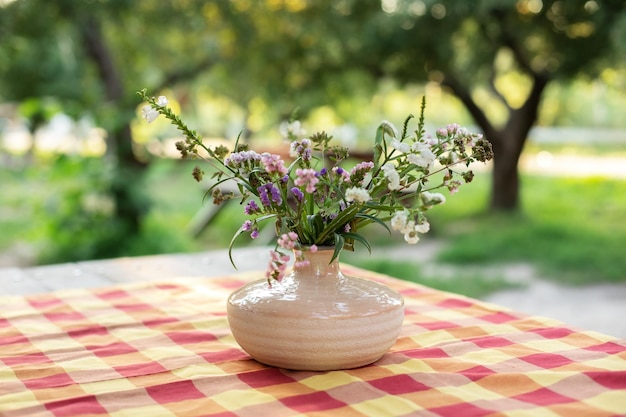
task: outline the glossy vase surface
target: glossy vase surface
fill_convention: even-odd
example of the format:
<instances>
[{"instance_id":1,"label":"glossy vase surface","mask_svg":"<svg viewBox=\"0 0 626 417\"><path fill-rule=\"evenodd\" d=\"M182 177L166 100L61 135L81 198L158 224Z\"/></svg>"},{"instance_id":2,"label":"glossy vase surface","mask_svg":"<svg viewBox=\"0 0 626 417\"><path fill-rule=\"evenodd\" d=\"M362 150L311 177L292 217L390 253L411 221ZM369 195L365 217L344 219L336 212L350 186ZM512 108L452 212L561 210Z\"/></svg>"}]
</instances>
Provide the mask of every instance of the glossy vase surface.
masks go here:
<instances>
[{"instance_id":1,"label":"glossy vase surface","mask_svg":"<svg viewBox=\"0 0 626 417\"><path fill-rule=\"evenodd\" d=\"M355 368L374 362L384 355L397 339L404 317L404 303L400 294L384 285L373 281L342 275L338 259L331 261L333 248L315 251L304 251L305 258L309 261L308 265L295 267L279 282L274 281L270 284L264 279L252 282L233 292L228 300L227 308L229 324L236 341L251 357L264 364L289 369L322 371Z\"/></svg>"}]
</instances>

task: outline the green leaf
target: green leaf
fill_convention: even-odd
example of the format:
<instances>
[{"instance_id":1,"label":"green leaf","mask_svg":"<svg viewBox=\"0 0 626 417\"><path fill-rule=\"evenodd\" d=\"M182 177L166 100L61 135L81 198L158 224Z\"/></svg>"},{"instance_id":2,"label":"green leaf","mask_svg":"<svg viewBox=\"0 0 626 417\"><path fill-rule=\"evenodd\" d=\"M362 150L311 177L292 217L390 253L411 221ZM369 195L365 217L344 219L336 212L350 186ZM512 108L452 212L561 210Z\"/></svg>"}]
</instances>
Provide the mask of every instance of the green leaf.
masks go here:
<instances>
[{"instance_id":1,"label":"green leaf","mask_svg":"<svg viewBox=\"0 0 626 417\"><path fill-rule=\"evenodd\" d=\"M334 252L330 262L334 261L339 255L344 246L345 242L344 238L341 234L335 233L335 243Z\"/></svg>"},{"instance_id":2,"label":"green leaf","mask_svg":"<svg viewBox=\"0 0 626 417\"><path fill-rule=\"evenodd\" d=\"M324 228L324 223L322 218L320 214L319 213L315 213L315 214L307 216L307 222L311 231L313 235L313 236L317 236L321 234L323 232Z\"/></svg>"},{"instance_id":3,"label":"green leaf","mask_svg":"<svg viewBox=\"0 0 626 417\"><path fill-rule=\"evenodd\" d=\"M371 222L375 223L383 227L391 234L391 230L387 224L385 222L378 218L374 216L363 213L360 213L355 216L355 218L364 218Z\"/></svg>"},{"instance_id":4,"label":"green leaf","mask_svg":"<svg viewBox=\"0 0 626 417\"><path fill-rule=\"evenodd\" d=\"M359 242L365 246L370 254L371 254L371 245L367 239L362 235L358 233L353 233L349 232L343 234L343 237L348 239L352 239Z\"/></svg>"},{"instance_id":5,"label":"green leaf","mask_svg":"<svg viewBox=\"0 0 626 417\"><path fill-rule=\"evenodd\" d=\"M377 129L376 132L373 151L374 150L373 158L374 166L373 172L377 172L380 164L380 159L383 151L384 133L384 128L381 124Z\"/></svg>"},{"instance_id":6,"label":"green leaf","mask_svg":"<svg viewBox=\"0 0 626 417\"><path fill-rule=\"evenodd\" d=\"M239 142L242 136L245 131L245 129L240 131L236 139L234 146L234 152L238 152Z\"/></svg>"},{"instance_id":7,"label":"green leaf","mask_svg":"<svg viewBox=\"0 0 626 417\"><path fill-rule=\"evenodd\" d=\"M235 269L237 269L236 265L232 257L232 249L235 241L244 231L242 225L235 233L231 240L229 244L228 251L229 260ZM268 215L261 216L253 220L258 224L267 220L271 218L277 217L277 214L266 214Z\"/></svg>"},{"instance_id":8,"label":"green leaf","mask_svg":"<svg viewBox=\"0 0 626 417\"><path fill-rule=\"evenodd\" d=\"M229 244L228 251L229 260L230 260L232 266L236 269L237 269L237 267L232 257L232 249L235 241L244 231L242 226L236 231Z\"/></svg>"},{"instance_id":9,"label":"green leaf","mask_svg":"<svg viewBox=\"0 0 626 417\"><path fill-rule=\"evenodd\" d=\"M330 236L336 230L344 225L349 222L362 207L357 204L353 204L342 211L336 216L316 238L315 243L318 244L323 244Z\"/></svg>"}]
</instances>

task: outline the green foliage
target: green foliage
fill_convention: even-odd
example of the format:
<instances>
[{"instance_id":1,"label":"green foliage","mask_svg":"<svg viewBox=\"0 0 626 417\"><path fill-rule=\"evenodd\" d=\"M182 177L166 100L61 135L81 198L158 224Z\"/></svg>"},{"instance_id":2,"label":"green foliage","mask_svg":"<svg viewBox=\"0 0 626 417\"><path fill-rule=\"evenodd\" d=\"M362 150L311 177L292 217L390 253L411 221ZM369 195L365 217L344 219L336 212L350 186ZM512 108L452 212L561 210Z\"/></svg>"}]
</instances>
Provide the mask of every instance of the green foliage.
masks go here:
<instances>
[{"instance_id":1,"label":"green foliage","mask_svg":"<svg viewBox=\"0 0 626 417\"><path fill-rule=\"evenodd\" d=\"M28 234L33 222L29 220L33 215L33 206L41 194L45 192L45 186L39 182L33 181L32 176L20 170L11 170L5 169L0 167L0 184L2 184L0 195L0 250L6 249L18 240Z\"/></svg>"},{"instance_id":2,"label":"green foliage","mask_svg":"<svg viewBox=\"0 0 626 417\"><path fill-rule=\"evenodd\" d=\"M104 175L105 168L101 159L87 158L60 157L53 162L48 175L44 180L49 184L55 184L54 190L45 197L37 208L35 214L39 222L37 233L43 239L40 252L40 262L49 263L71 260L84 260L96 257L107 257L119 252L115 249L125 244L119 238L124 235L124 224L113 217L115 210L114 203L107 195L107 189L110 184L111 178Z\"/></svg>"},{"instance_id":3,"label":"green foliage","mask_svg":"<svg viewBox=\"0 0 626 417\"><path fill-rule=\"evenodd\" d=\"M28 241L36 245L39 263L51 263L169 252L189 251L198 248L184 233L184 227L176 226L176 222L183 225L188 221L190 214L177 208L174 215L164 215L164 211L171 211L171 205L164 204L147 216L140 234L127 233L129 226L122 217L116 215L117 208L109 193L114 179L114 172L103 158L60 157L48 163L42 163L37 170L28 170L25 179L23 172L19 193L24 199L22 204L30 209L25 214L32 220L26 221L15 212L13 221L22 227L21 233L14 237L22 237L26 234ZM157 194L167 190L159 187L167 184L167 178L160 178L149 189L160 202L171 197ZM145 192L140 182L130 181L134 184L133 195L139 199ZM2 205L8 208L17 203L4 200ZM194 196L196 202L201 195L199 191ZM164 168L157 165L162 173Z\"/></svg>"},{"instance_id":4,"label":"green foliage","mask_svg":"<svg viewBox=\"0 0 626 417\"><path fill-rule=\"evenodd\" d=\"M485 113L499 122L503 120L507 105L518 106L529 81L524 63L535 71L547 71L551 79L564 78L577 74L601 75L606 82L623 76L626 17L623 1L477 1L369 2L322 0L314 2L236 1L192 2L74 1L22 0L0 6L0 101L24 101L23 113L35 126L53 112L62 111L75 117L88 114L109 132L109 140L135 116L134 86L145 85L155 92L170 87L182 105L202 107L202 99L209 95L238 109L229 113L228 122L260 132L268 124L263 118L282 119L299 103L305 115L321 105L333 105L340 120L355 120L367 128L369 106L384 108L394 117L398 117L384 83L397 86L426 81L441 82L448 75L461 79L485 107ZM103 44L108 47L111 59L103 66L96 65L95 50L87 41L89 30L100 27ZM554 112L569 112L574 104L591 101L589 94L562 97L555 91ZM102 80L104 67L119 75L118 91L107 91L112 84ZM446 102L436 116L448 118L451 106L460 107L460 101ZM80 208L80 198L69 189L68 206ZM571 124L571 119L552 114L545 120ZM621 123L622 118L606 113L606 123ZM587 116L593 112L575 107L573 114ZM224 135L225 126L209 131L210 135ZM1 236L16 226L5 221ZM493 95L491 80L502 96ZM538 11L531 8L531 3L542 5ZM198 119L209 118L198 110ZM607 66L615 66L615 71L602 70ZM93 220L91 213L78 216ZM127 228L112 224L112 230ZM118 145L131 143L122 138ZM413 86L404 90L411 95ZM2 193L10 188L3 184Z\"/></svg>"}]
</instances>

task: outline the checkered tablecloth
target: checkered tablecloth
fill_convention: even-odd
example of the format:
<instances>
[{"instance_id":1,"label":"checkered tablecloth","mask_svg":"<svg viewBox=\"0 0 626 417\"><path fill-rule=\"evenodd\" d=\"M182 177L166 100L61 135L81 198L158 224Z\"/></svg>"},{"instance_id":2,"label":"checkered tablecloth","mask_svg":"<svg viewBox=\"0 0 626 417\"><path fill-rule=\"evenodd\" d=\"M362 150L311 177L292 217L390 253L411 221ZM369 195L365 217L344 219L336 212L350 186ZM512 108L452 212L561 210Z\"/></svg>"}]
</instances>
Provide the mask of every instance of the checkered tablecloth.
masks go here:
<instances>
[{"instance_id":1,"label":"checkered tablecloth","mask_svg":"<svg viewBox=\"0 0 626 417\"><path fill-rule=\"evenodd\" d=\"M607 416L626 415L626 341L596 333L579 330L549 319L526 316L495 306L343 265L344 273L382 281L402 293L406 301L406 319L399 339L388 354L371 366L346 371L306 372L269 368L250 359L237 345L228 329L224 302L231 291L259 275L247 274L207 279L178 280L167 283L141 283L94 290L72 290L37 296L0 298L0 415L8 417L21 416L201 416L224 417L247 416L407 416Z\"/></svg>"}]
</instances>

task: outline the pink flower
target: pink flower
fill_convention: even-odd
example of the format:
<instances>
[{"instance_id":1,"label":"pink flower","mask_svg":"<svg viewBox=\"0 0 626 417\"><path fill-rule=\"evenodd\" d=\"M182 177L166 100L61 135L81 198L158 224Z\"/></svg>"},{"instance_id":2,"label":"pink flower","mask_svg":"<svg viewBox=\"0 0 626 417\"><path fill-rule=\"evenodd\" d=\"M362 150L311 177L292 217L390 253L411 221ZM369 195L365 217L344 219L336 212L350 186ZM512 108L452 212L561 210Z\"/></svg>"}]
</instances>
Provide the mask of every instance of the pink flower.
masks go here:
<instances>
[{"instance_id":1,"label":"pink flower","mask_svg":"<svg viewBox=\"0 0 626 417\"><path fill-rule=\"evenodd\" d=\"M371 161L366 161L358 164L350 170L350 183L357 185L361 185L366 176L367 173L371 171L375 164Z\"/></svg>"},{"instance_id":2,"label":"pink flower","mask_svg":"<svg viewBox=\"0 0 626 417\"><path fill-rule=\"evenodd\" d=\"M274 279L278 281L281 281L285 274L286 270L290 257L282 253L275 251L270 251L270 260L265 274L268 281L271 285L270 279Z\"/></svg>"},{"instance_id":3,"label":"pink flower","mask_svg":"<svg viewBox=\"0 0 626 417\"><path fill-rule=\"evenodd\" d=\"M294 232L289 232L285 234L284 234L279 237L277 242L279 246L283 248L289 250L293 250L296 246L297 241L298 243L298 235Z\"/></svg>"},{"instance_id":4,"label":"pink flower","mask_svg":"<svg viewBox=\"0 0 626 417\"><path fill-rule=\"evenodd\" d=\"M287 174L288 170L284 165L284 161L280 157L279 155L274 154L270 154L266 152L261 154L261 160L264 166L267 173L272 173L276 172L282 175Z\"/></svg>"},{"instance_id":5,"label":"pink flower","mask_svg":"<svg viewBox=\"0 0 626 417\"><path fill-rule=\"evenodd\" d=\"M306 186L305 191L310 194L314 193L316 189L315 187L319 180L316 176L316 170L309 168L302 169L300 168L296 170L296 175L297 177L294 182L296 186Z\"/></svg>"}]
</instances>

